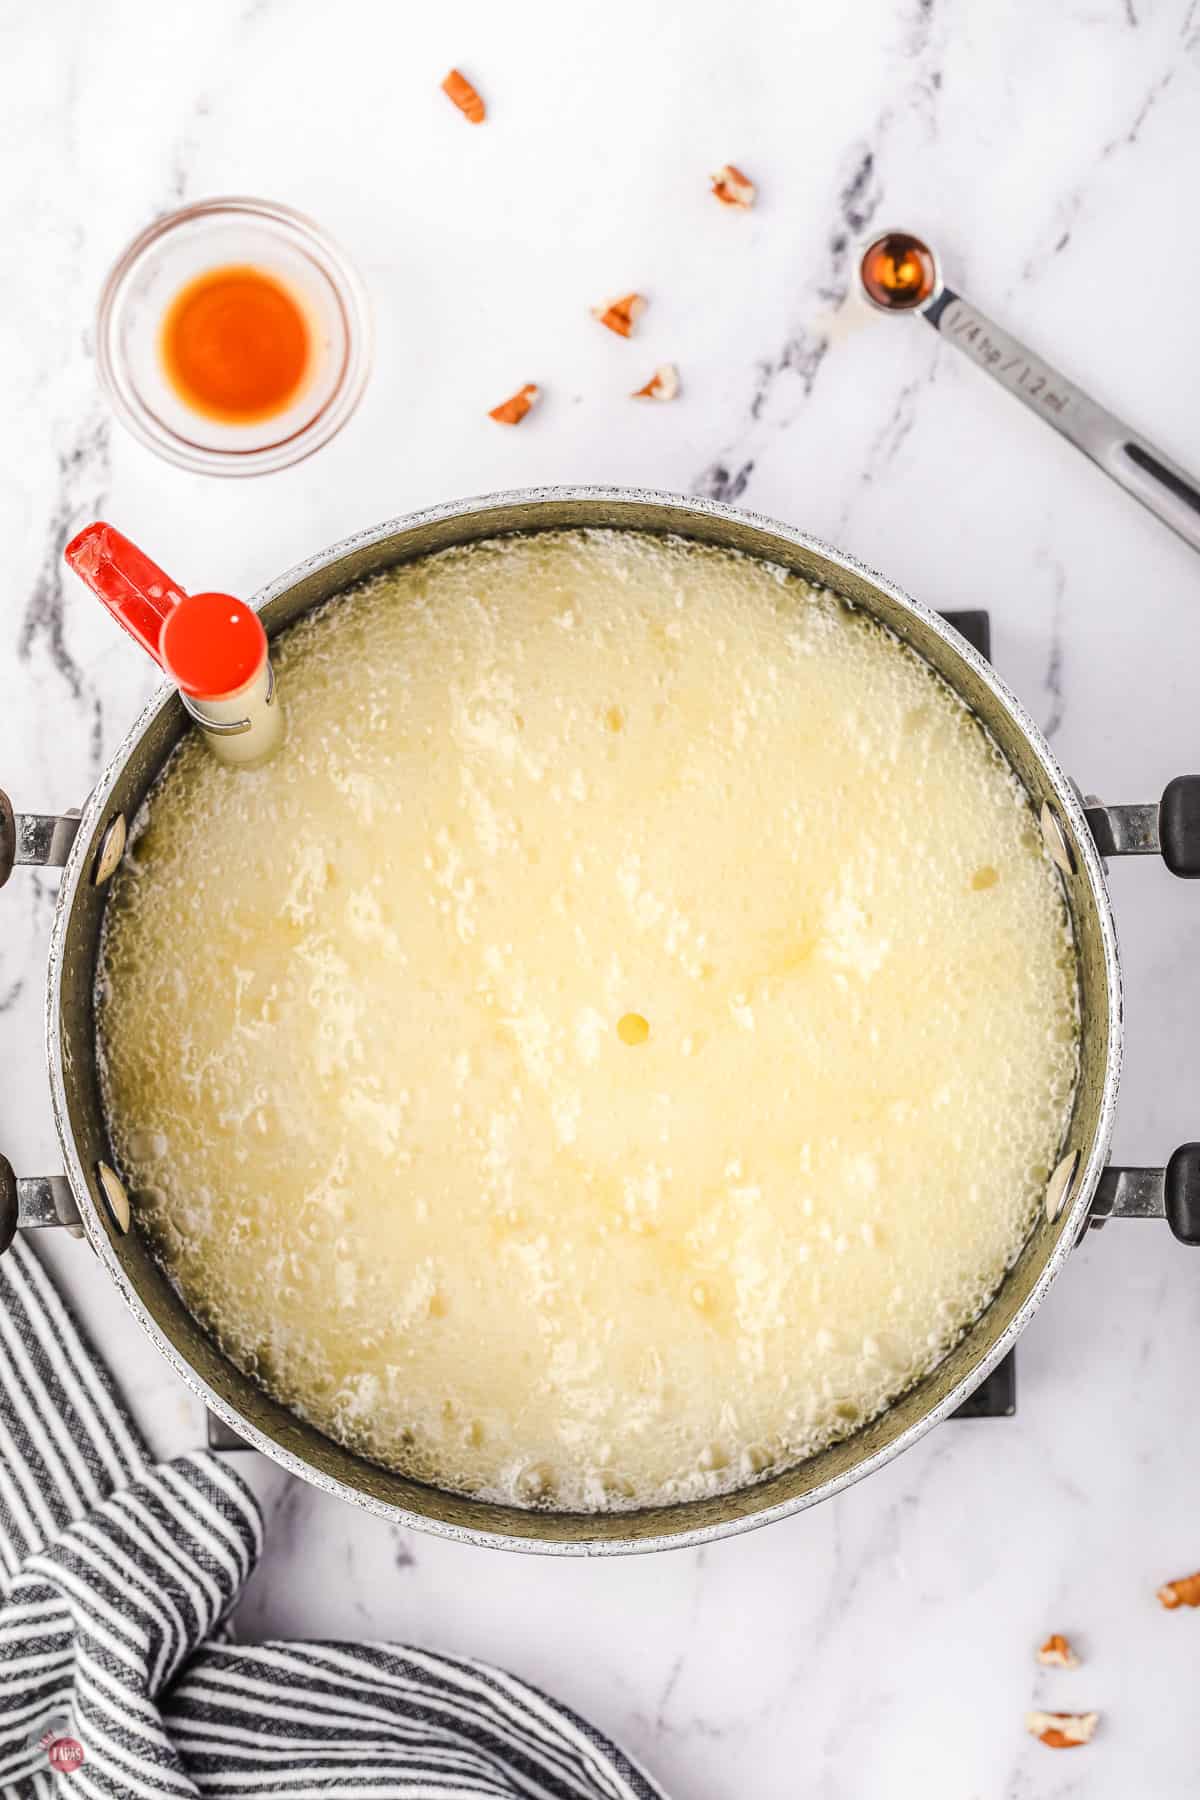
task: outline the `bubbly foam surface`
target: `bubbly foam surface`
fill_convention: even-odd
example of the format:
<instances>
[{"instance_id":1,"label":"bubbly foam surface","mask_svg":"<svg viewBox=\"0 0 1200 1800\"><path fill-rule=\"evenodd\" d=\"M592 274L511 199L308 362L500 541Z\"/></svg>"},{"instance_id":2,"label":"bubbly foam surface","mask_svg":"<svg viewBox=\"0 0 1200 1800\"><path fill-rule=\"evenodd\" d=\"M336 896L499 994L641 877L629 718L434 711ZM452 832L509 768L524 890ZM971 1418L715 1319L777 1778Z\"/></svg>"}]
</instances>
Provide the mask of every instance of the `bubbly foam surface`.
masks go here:
<instances>
[{"instance_id":1,"label":"bubbly foam surface","mask_svg":"<svg viewBox=\"0 0 1200 1800\"><path fill-rule=\"evenodd\" d=\"M952 692L907 647L832 597L753 559L635 534L590 532L503 539L435 556L379 577L291 630L274 651L287 717L286 749L262 771L230 771L190 736L155 789L108 905L97 1006L105 1101L139 1220L187 1302L245 1371L340 1442L436 1484L522 1504L598 1510L689 1497L737 1486L844 1436L937 1362L990 1297L1029 1229L1068 1114L1078 1061L1074 961L1060 890L1024 794L998 751Z\"/></svg>"}]
</instances>

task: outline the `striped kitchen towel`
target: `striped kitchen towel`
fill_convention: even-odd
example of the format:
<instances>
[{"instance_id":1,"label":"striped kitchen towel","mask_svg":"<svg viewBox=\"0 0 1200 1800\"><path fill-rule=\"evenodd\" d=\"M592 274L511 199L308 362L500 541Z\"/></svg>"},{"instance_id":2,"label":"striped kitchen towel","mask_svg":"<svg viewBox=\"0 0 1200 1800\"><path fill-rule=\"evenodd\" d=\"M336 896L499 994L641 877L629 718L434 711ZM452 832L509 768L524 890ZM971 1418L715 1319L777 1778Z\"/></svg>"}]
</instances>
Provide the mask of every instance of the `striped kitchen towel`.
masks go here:
<instances>
[{"instance_id":1,"label":"striped kitchen towel","mask_svg":"<svg viewBox=\"0 0 1200 1800\"><path fill-rule=\"evenodd\" d=\"M222 1626L260 1553L262 1520L252 1492L214 1454L201 1452L154 1466L117 1394L33 1252L19 1241L0 1262L0 1792L26 1800L58 1796L274 1796L403 1800L662 1800L661 1792L620 1750L568 1709L499 1669L404 1646L334 1642L222 1643Z\"/></svg>"}]
</instances>

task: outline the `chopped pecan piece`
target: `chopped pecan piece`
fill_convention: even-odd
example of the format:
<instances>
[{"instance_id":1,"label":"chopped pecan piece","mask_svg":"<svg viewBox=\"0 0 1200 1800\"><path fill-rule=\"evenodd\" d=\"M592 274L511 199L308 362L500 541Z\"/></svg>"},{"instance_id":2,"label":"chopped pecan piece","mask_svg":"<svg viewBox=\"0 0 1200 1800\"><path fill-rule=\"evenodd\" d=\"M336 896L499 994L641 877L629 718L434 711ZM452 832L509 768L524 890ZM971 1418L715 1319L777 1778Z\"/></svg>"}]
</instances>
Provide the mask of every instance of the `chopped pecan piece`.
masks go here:
<instances>
[{"instance_id":1,"label":"chopped pecan piece","mask_svg":"<svg viewBox=\"0 0 1200 1800\"><path fill-rule=\"evenodd\" d=\"M754 183L734 165L726 164L711 176L711 188L713 193L723 204L748 210L754 205L757 191Z\"/></svg>"},{"instance_id":2,"label":"chopped pecan piece","mask_svg":"<svg viewBox=\"0 0 1200 1800\"><path fill-rule=\"evenodd\" d=\"M1026 1715L1026 1729L1044 1744L1054 1749L1078 1747L1089 1743L1099 1721L1099 1714L1095 1712L1079 1714L1032 1711Z\"/></svg>"},{"instance_id":3,"label":"chopped pecan piece","mask_svg":"<svg viewBox=\"0 0 1200 1800\"><path fill-rule=\"evenodd\" d=\"M631 293L592 309L593 316L610 330L623 337L629 337L637 320L645 310L647 303L644 297L636 293Z\"/></svg>"},{"instance_id":4,"label":"chopped pecan piece","mask_svg":"<svg viewBox=\"0 0 1200 1800\"><path fill-rule=\"evenodd\" d=\"M1191 1575L1167 1582L1157 1590L1157 1596L1164 1608L1172 1610L1184 1605L1194 1608L1200 1606L1200 1571Z\"/></svg>"},{"instance_id":5,"label":"chopped pecan piece","mask_svg":"<svg viewBox=\"0 0 1200 1800\"><path fill-rule=\"evenodd\" d=\"M498 422L507 425L517 425L525 418L539 397L539 389L537 384L527 383L512 396L494 408L490 409L489 416Z\"/></svg>"},{"instance_id":6,"label":"chopped pecan piece","mask_svg":"<svg viewBox=\"0 0 1200 1800\"><path fill-rule=\"evenodd\" d=\"M452 69L441 84L443 90L470 123L476 124L484 121L486 114L484 101L470 81L458 69Z\"/></svg>"},{"instance_id":7,"label":"chopped pecan piece","mask_svg":"<svg viewBox=\"0 0 1200 1800\"><path fill-rule=\"evenodd\" d=\"M1037 1651L1037 1661L1044 1666L1058 1667L1072 1669L1080 1667L1080 1659L1065 1636L1059 1633L1052 1633Z\"/></svg>"},{"instance_id":8,"label":"chopped pecan piece","mask_svg":"<svg viewBox=\"0 0 1200 1800\"><path fill-rule=\"evenodd\" d=\"M648 382L633 393L632 397L652 400L667 401L675 399L680 391L680 381L678 371L674 364L666 364L657 368Z\"/></svg>"}]
</instances>

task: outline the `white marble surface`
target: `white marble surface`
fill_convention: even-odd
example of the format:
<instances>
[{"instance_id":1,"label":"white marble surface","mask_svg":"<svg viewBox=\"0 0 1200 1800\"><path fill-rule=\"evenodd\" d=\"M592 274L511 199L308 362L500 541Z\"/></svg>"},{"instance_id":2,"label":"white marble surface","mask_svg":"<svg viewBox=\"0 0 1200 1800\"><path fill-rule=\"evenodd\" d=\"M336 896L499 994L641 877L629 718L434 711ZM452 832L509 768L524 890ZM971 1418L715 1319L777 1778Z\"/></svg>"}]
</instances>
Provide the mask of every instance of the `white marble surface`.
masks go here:
<instances>
[{"instance_id":1,"label":"white marble surface","mask_svg":"<svg viewBox=\"0 0 1200 1800\"><path fill-rule=\"evenodd\" d=\"M937 238L954 283L1191 467L1200 466L1196 416L1194 171L1200 148L1200 11L1186 0L1083 0L1043 8L895 0L825 8L792 0L668 0L642 8L288 1L164 7L145 0L0 10L0 226L3 425L0 777L19 807L46 811L78 803L151 687L151 669L60 571L65 536L98 512L139 538L186 584L246 590L351 529L441 498L522 483L609 480L726 494L846 545L937 607L988 606L997 660L1083 785L1112 799L1146 799L1199 758L1196 696L1200 614L1195 556L919 323L877 320L846 299L847 243L867 224L911 223ZM1154 1585L1200 1564L1200 1434L1190 1377L1200 1351L1200 1263L1157 1227L1111 1227L1081 1249L1021 1344L1017 1419L946 1425L882 1474L814 1513L705 1551L591 1565L500 1556L393 1531L245 1457L269 1510L269 1547L241 1608L241 1631L396 1636L496 1659L572 1701L641 1756L677 1800L1181 1799L1196 1792L1198 1615L1164 1615ZM360 262L377 306L378 363L363 409L335 445L291 472L241 484L188 476L156 461L115 426L96 388L91 315L106 267L132 232L178 202L222 192L260 193L312 212ZM1116 1148L1123 1161L1154 1161L1200 1129L1200 896L1147 862L1113 876L1128 982L1128 1059ZM57 1166L41 1053L41 986L53 881L20 872L0 898L0 1146L25 1173ZM63 1241L49 1250L158 1448L198 1442L198 1411L101 1282L85 1247ZM1064 1760L1021 1734L1029 1704L1102 1709L1096 1743ZM640 338L625 345L590 322L591 301L634 285L653 298ZM756 213L727 215L706 194L705 171L730 157L762 184ZM475 76L492 109L484 129L467 128L437 90L452 61ZM1089 1660L1075 1675L1039 1676L1031 1647L1047 1628L1076 1633ZM546 404L517 432L491 426L484 411L526 379L545 383ZM672 407L635 407L624 396L666 358L680 363L686 392Z\"/></svg>"}]
</instances>

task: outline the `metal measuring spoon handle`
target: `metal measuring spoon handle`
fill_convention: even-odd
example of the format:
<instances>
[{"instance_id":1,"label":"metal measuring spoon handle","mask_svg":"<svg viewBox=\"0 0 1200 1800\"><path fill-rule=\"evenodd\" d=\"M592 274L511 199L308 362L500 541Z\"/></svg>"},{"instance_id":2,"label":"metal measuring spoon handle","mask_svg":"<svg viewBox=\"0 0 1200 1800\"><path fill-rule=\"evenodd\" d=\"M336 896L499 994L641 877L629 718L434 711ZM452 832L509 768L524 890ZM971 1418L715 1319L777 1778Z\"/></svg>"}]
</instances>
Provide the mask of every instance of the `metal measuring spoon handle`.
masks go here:
<instances>
[{"instance_id":1,"label":"metal measuring spoon handle","mask_svg":"<svg viewBox=\"0 0 1200 1800\"><path fill-rule=\"evenodd\" d=\"M1194 549L1200 550L1200 482L1123 421L1097 403L1045 361L942 282L936 255L920 240L907 233L888 232L867 247L859 267L863 288L869 302L884 312L918 312L930 325L1081 451Z\"/></svg>"}]
</instances>

